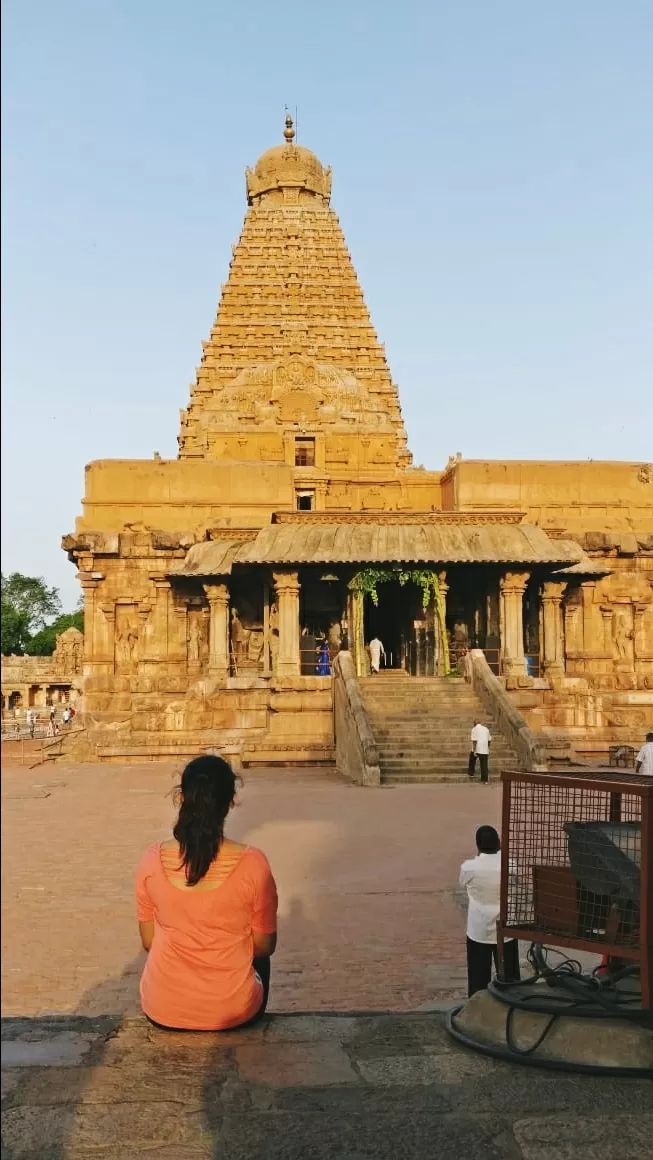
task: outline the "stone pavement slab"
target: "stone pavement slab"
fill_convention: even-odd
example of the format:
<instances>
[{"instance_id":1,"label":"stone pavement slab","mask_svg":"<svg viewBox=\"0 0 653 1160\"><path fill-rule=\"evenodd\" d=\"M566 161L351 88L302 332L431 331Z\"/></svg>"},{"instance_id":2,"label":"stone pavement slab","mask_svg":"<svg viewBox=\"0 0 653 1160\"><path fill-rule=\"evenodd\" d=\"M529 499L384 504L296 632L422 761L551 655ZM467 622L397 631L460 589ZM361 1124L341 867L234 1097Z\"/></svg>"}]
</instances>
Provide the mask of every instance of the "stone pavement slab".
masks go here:
<instances>
[{"instance_id":1,"label":"stone pavement slab","mask_svg":"<svg viewBox=\"0 0 653 1160\"><path fill-rule=\"evenodd\" d=\"M141 1019L10 1019L3 1022L3 1041L13 1052L3 1073L2 1156L8 1160L137 1160L149 1157L166 1160L426 1160L627 1160L650 1158L653 1135L652 1084L643 1080L554 1073L519 1066L468 1052L446 1034L442 1014L270 1016L257 1028L219 1034L165 1033ZM52 1043L84 1043L76 1063L55 1054ZM41 1044L40 1063L32 1053Z\"/></svg>"}]
</instances>

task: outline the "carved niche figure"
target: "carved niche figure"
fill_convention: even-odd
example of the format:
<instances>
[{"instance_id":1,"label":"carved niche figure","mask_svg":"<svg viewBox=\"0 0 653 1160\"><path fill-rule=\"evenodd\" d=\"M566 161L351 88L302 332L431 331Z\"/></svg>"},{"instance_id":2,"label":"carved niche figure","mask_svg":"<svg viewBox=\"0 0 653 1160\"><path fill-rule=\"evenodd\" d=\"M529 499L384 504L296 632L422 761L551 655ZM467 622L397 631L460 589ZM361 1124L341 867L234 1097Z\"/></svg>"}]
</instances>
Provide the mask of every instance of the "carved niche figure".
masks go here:
<instances>
[{"instance_id":1,"label":"carved niche figure","mask_svg":"<svg viewBox=\"0 0 653 1160\"><path fill-rule=\"evenodd\" d=\"M116 639L116 663L118 671L129 671L134 668L136 661L136 649L138 637L134 631L126 630L117 634Z\"/></svg>"},{"instance_id":2,"label":"carved niche figure","mask_svg":"<svg viewBox=\"0 0 653 1160\"><path fill-rule=\"evenodd\" d=\"M633 632L630 626L628 618L624 612L619 612L615 615L613 627L613 639L616 659L620 661L627 661L632 659L631 650L631 644L633 637Z\"/></svg>"},{"instance_id":3,"label":"carved niche figure","mask_svg":"<svg viewBox=\"0 0 653 1160\"><path fill-rule=\"evenodd\" d=\"M138 658L137 654L138 646L138 631L133 622L129 613L118 613L116 620L115 643L115 659L116 671L123 674L131 672L135 669Z\"/></svg>"},{"instance_id":4,"label":"carved niche figure","mask_svg":"<svg viewBox=\"0 0 653 1160\"><path fill-rule=\"evenodd\" d=\"M201 618L201 614L191 613L189 617L188 654L188 659L190 663L200 663L202 658L202 648L204 641L203 627Z\"/></svg>"}]
</instances>

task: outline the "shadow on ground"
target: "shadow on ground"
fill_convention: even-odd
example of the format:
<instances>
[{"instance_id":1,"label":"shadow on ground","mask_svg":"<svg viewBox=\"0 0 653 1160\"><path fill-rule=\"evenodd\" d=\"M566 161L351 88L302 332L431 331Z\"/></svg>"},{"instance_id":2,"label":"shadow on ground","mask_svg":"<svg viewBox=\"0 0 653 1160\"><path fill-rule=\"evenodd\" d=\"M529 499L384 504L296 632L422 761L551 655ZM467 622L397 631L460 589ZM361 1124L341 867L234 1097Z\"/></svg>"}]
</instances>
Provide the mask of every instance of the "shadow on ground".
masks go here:
<instances>
[{"instance_id":1,"label":"shadow on ground","mask_svg":"<svg viewBox=\"0 0 653 1160\"><path fill-rule=\"evenodd\" d=\"M5 1020L3 1025L2 1154L5 1160L136 1160L139 1156L168 1160L411 1160L436 1157L446 1160L556 1160L573 1155L576 1160L635 1160L650 1156L653 1116L646 1113L652 1089L646 1081L578 1076L528 1069L468 1052L448 1037L441 1013L365 1015L272 1015L256 1028L219 1034L167 1033L150 1026L143 1017L77 1016Z\"/></svg>"}]
</instances>

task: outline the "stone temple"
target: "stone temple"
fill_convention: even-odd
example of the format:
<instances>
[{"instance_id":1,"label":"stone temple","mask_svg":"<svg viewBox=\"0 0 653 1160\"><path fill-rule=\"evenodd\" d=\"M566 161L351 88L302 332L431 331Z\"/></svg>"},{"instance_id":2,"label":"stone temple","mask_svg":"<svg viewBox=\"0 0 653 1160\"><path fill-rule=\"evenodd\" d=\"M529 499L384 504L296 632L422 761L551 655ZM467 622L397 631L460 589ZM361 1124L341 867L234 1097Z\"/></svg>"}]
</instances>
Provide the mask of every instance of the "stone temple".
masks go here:
<instances>
[{"instance_id":1,"label":"stone temple","mask_svg":"<svg viewBox=\"0 0 653 1160\"><path fill-rule=\"evenodd\" d=\"M356 686L368 669L367 642L377 634L385 644L387 668L420 686L431 677L433 699L462 655L473 658L479 681L507 732L525 730L549 756L602 755L613 743L636 744L653 724L653 469L649 463L469 461L457 455L439 472L412 466L396 385L374 328L336 215L331 206L331 171L295 140L290 117L281 143L266 151L246 174L247 212L215 319L180 425L176 460L100 460L87 465L83 513L62 545L77 568L86 603L79 755L119 760L190 754L216 747L250 762L323 762L333 759L336 731L360 727ZM336 661L334 678L316 656L323 638ZM347 712L334 711L339 679L346 688Z\"/></svg>"}]
</instances>

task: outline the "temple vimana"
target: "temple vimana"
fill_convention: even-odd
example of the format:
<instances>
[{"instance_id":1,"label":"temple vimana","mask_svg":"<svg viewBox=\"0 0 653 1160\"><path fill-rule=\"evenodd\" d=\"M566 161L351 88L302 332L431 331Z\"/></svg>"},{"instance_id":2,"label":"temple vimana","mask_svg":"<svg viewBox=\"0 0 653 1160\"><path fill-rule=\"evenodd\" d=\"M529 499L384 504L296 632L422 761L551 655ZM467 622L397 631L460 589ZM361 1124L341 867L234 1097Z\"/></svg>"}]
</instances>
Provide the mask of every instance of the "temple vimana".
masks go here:
<instances>
[{"instance_id":1,"label":"temple vimana","mask_svg":"<svg viewBox=\"0 0 653 1160\"><path fill-rule=\"evenodd\" d=\"M520 760L603 760L614 744L638 745L653 722L653 465L631 462L468 461L457 454L438 472L413 465L396 385L372 324L331 199L331 171L296 140L288 117L283 142L269 149L246 174L247 212L188 404L181 412L177 459L101 460L87 465L83 513L62 545L76 566L84 595L85 621L79 726L70 742L81 756L107 760L144 759L216 749L248 764L331 762L339 745L353 760L383 760L384 730L377 728L383 689L395 691L388 708L424 704L469 705L470 688ZM385 661L379 676L369 677L369 641L376 636L384 643Z\"/></svg>"}]
</instances>

